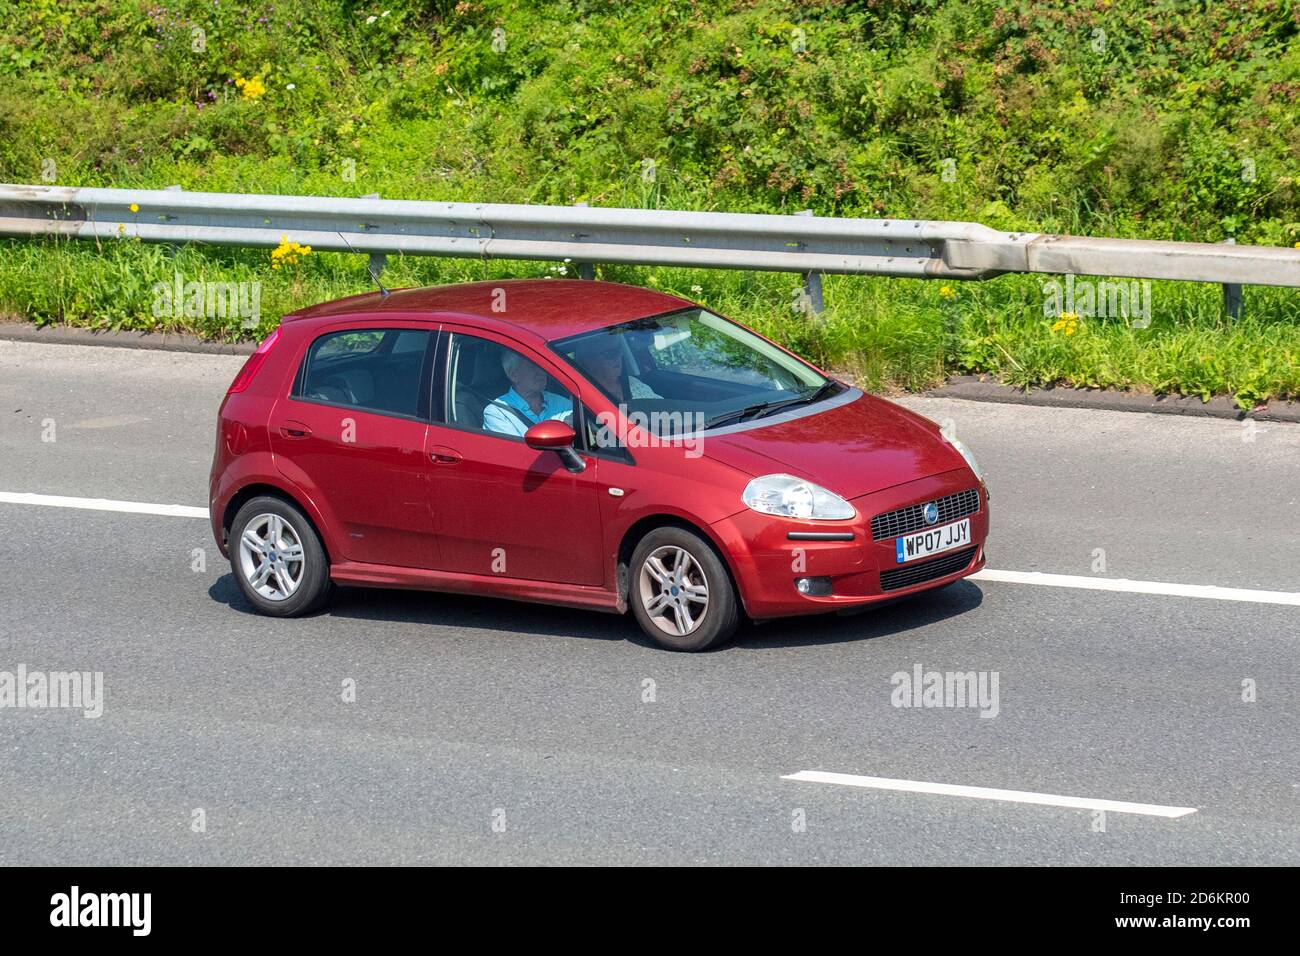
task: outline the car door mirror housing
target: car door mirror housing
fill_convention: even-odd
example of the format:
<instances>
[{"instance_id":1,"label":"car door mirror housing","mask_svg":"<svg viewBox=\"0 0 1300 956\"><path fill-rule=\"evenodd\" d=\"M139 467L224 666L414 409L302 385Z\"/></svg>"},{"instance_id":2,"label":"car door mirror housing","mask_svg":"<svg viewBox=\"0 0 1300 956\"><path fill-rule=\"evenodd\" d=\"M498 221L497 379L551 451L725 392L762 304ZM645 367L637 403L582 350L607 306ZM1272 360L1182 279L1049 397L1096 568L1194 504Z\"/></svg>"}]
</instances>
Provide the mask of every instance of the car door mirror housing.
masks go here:
<instances>
[{"instance_id":1,"label":"car door mirror housing","mask_svg":"<svg viewBox=\"0 0 1300 956\"><path fill-rule=\"evenodd\" d=\"M527 446L537 451L555 451L560 457L568 470L575 473L585 470L586 464L573 447L577 435L570 425L557 420L546 420L530 426L523 437Z\"/></svg>"},{"instance_id":2,"label":"car door mirror housing","mask_svg":"<svg viewBox=\"0 0 1300 956\"><path fill-rule=\"evenodd\" d=\"M557 451L563 448L572 448L577 435L571 426L563 422L551 419L540 422L529 427L524 435L525 443L531 448L544 451L549 450Z\"/></svg>"}]
</instances>

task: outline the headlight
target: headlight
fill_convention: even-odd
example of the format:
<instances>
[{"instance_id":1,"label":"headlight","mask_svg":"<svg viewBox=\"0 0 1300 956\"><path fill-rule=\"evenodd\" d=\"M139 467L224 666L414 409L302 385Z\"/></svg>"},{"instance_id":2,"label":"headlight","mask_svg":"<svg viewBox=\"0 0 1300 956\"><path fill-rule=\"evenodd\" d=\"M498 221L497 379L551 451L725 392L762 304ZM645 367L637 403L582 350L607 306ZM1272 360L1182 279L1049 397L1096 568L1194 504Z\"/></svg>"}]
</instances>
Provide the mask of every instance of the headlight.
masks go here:
<instances>
[{"instance_id":1,"label":"headlight","mask_svg":"<svg viewBox=\"0 0 1300 956\"><path fill-rule=\"evenodd\" d=\"M817 520L838 520L854 518L856 510L843 498L811 482L786 474L774 474L753 479L745 488L742 499L749 508L762 513L786 517Z\"/></svg>"},{"instance_id":2,"label":"headlight","mask_svg":"<svg viewBox=\"0 0 1300 956\"><path fill-rule=\"evenodd\" d=\"M981 484L985 484L985 477L973 454L965 444L956 438L946 439L962 456L975 475L977 479Z\"/></svg>"}]
</instances>

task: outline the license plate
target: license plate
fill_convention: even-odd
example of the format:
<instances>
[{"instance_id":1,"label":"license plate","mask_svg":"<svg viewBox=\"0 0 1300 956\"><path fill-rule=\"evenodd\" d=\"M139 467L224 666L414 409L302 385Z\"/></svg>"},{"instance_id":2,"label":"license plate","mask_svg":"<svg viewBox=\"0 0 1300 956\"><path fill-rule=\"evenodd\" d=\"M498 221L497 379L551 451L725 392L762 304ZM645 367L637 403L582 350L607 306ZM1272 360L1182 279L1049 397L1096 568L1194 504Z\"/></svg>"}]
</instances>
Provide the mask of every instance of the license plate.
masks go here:
<instances>
[{"instance_id":1,"label":"license plate","mask_svg":"<svg viewBox=\"0 0 1300 956\"><path fill-rule=\"evenodd\" d=\"M970 522L968 518L955 523L896 538L896 559L898 564L948 551L970 544Z\"/></svg>"}]
</instances>

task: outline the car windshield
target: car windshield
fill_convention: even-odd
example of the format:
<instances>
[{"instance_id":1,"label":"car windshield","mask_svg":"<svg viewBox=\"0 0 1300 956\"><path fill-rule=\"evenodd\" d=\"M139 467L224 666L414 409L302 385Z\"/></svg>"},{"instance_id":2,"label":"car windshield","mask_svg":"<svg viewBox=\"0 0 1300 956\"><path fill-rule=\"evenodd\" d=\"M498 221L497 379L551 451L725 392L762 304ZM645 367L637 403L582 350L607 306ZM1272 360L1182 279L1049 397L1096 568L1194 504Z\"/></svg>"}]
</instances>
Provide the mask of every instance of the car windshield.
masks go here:
<instances>
[{"instance_id":1,"label":"car windshield","mask_svg":"<svg viewBox=\"0 0 1300 956\"><path fill-rule=\"evenodd\" d=\"M842 390L842 386L754 334L703 308L692 309L628 322L552 342L551 346L598 388L629 418L658 436L685 434L759 418L786 409L815 402Z\"/></svg>"}]
</instances>

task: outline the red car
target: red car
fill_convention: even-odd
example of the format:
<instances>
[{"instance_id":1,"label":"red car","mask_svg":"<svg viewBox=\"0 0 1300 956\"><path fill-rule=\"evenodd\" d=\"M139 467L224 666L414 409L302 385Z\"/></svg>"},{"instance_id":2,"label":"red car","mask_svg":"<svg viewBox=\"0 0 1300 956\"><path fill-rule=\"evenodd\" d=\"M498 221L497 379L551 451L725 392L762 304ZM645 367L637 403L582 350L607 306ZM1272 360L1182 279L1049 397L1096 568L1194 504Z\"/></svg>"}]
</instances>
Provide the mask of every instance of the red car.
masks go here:
<instances>
[{"instance_id":1,"label":"red car","mask_svg":"<svg viewBox=\"0 0 1300 956\"><path fill-rule=\"evenodd\" d=\"M630 607L645 633L667 649L702 650L729 637L742 614L763 619L855 608L948 584L983 567L988 493L971 453L927 419L827 376L780 346L692 302L654 291L593 281L521 280L366 294L290 314L240 370L221 407L209 490L212 528L245 596L259 611L278 616L301 615L323 606L334 584L461 592L624 613Z\"/></svg>"}]
</instances>

